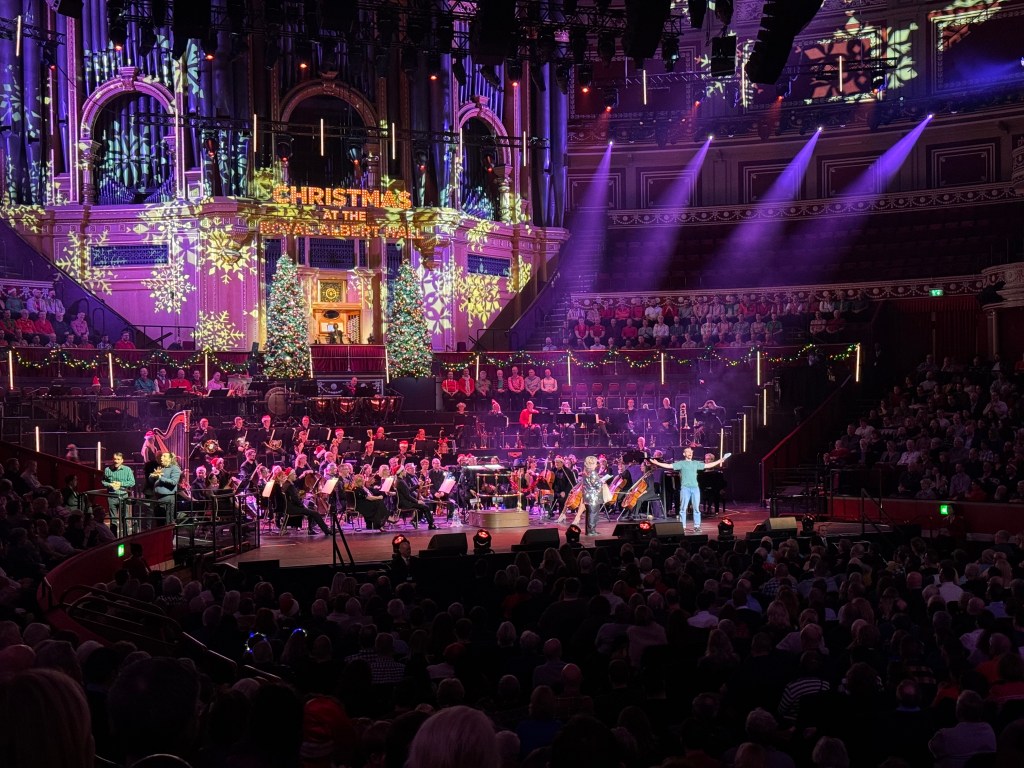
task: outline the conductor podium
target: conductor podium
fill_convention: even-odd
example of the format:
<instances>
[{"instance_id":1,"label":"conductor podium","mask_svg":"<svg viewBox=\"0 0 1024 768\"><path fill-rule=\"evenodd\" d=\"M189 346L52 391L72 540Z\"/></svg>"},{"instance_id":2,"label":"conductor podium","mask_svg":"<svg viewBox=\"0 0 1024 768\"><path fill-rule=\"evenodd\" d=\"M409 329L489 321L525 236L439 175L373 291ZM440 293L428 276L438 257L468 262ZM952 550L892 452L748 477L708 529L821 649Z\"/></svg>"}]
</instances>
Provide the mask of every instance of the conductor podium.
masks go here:
<instances>
[{"instance_id":1,"label":"conductor podium","mask_svg":"<svg viewBox=\"0 0 1024 768\"><path fill-rule=\"evenodd\" d=\"M470 476L470 503L468 515L469 525L490 529L517 527L525 527L529 525L529 514L522 504L522 494L512 485L512 472L498 464L468 466L464 469Z\"/></svg>"}]
</instances>

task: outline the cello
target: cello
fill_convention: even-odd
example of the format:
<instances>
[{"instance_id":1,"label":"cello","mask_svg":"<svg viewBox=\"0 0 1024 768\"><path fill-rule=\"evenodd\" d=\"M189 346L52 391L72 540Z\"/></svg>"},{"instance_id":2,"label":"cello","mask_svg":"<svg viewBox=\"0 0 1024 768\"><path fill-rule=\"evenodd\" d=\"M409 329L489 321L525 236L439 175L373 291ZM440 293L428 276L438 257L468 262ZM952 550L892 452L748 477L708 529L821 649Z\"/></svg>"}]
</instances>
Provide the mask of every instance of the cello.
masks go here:
<instances>
[{"instance_id":1,"label":"cello","mask_svg":"<svg viewBox=\"0 0 1024 768\"><path fill-rule=\"evenodd\" d=\"M641 498L647 493L650 485L651 470L647 470L643 475L626 494L622 504L622 509L633 509Z\"/></svg>"}]
</instances>

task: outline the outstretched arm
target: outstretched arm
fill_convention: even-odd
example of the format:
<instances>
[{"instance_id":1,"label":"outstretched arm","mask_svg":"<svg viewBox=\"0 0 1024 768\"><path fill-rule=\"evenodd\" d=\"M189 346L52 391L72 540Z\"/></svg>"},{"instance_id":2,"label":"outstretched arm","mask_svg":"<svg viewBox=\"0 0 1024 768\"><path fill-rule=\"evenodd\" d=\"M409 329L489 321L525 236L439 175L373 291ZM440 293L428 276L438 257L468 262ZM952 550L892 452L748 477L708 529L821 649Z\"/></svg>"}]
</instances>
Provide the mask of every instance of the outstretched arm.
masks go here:
<instances>
[{"instance_id":1,"label":"outstretched arm","mask_svg":"<svg viewBox=\"0 0 1024 768\"><path fill-rule=\"evenodd\" d=\"M725 460L731 457L732 453L727 453L719 459L715 461L709 463L705 463L705 469L708 469L724 464Z\"/></svg>"},{"instance_id":2,"label":"outstretched arm","mask_svg":"<svg viewBox=\"0 0 1024 768\"><path fill-rule=\"evenodd\" d=\"M671 469L673 468L671 464L667 464L654 459L650 459L649 462L654 465L655 465L664 469Z\"/></svg>"}]
</instances>

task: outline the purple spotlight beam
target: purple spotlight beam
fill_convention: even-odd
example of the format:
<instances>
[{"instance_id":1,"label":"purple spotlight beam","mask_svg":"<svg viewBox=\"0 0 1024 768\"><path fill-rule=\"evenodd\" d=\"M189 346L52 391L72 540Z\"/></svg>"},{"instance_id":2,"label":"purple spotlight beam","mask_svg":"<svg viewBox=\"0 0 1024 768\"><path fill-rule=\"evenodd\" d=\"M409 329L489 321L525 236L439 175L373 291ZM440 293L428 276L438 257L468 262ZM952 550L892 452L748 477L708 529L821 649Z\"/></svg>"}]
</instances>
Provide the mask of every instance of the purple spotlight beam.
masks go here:
<instances>
[{"instance_id":1,"label":"purple spotlight beam","mask_svg":"<svg viewBox=\"0 0 1024 768\"><path fill-rule=\"evenodd\" d=\"M603 254L607 235L608 215L608 183L610 164L613 146L609 142L573 216L572 229L573 235L566 244L561 259L562 265L575 264L579 256L589 253ZM576 237L584 233L586 237Z\"/></svg>"},{"instance_id":2,"label":"purple spotlight beam","mask_svg":"<svg viewBox=\"0 0 1024 768\"><path fill-rule=\"evenodd\" d=\"M774 244L783 229L784 221L780 218L768 218L760 219L755 217L738 225L730 235L724 247L723 259L735 267L750 267L744 263L747 259L762 259L765 248ZM821 132L815 131L805 145L789 164L783 172L759 201L756 208L762 210L775 207L799 197L800 183L806 172Z\"/></svg>"},{"instance_id":3,"label":"purple spotlight beam","mask_svg":"<svg viewBox=\"0 0 1024 768\"><path fill-rule=\"evenodd\" d=\"M691 203L691 194L710 147L711 139L708 138L669 187L662 202L666 202L669 209L684 211ZM675 253L682 231L682 227L655 227L656 234L648 243L649 264L653 274L660 274Z\"/></svg>"}]
</instances>

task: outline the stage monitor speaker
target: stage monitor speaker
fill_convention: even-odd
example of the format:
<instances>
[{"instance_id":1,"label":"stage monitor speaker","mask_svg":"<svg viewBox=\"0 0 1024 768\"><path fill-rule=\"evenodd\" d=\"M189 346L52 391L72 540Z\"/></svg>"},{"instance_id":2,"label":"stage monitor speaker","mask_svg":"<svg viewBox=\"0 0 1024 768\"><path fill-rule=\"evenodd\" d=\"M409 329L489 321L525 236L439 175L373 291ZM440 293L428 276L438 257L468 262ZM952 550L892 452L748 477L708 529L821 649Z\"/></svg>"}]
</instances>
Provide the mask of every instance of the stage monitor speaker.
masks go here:
<instances>
[{"instance_id":1,"label":"stage monitor speaker","mask_svg":"<svg viewBox=\"0 0 1024 768\"><path fill-rule=\"evenodd\" d=\"M81 19L83 10L83 0L47 0L47 5L58 14L67 16L72 18Z\"/></svg>"},{"instance_id":2,"label":"stage monitor speaker","mask_svg":"<svg viewBox=\"0 0 1024 768\"><path fill-rule=\"evenodd\" d=\"M665 538L681 538L685 536L685 525L680 522L662 522L654 524L655 536L660 539Z\"/></svg>"},{"instance_id":3,"label":"stage monitor speaker","mask_svg":"<svg viewBox=\"0 0 1024 768\"><path fill-rule=\"evenodd\" d=\"M519 546L526 548L544 548L549 547L558 548L560 545L559 532L558 528L551 527L547 528L528 529L523 534Z\"/></svg>"},{"instance_id":4,"label":"stage monitor speaker","mask_svg":"<svg viewBox=\"0 0 1024 768\"><path fill-rule=\"evenodd\" d=\"M767 519L765 523L766 529L772 536L781 535L796 535L799 526L796 517L792 516L786 517L777 517Z\"/></svg>"},{"instance_id":5,"label":"stage monitor speaker","mask_svg":"<svg viewBox=\"0 0 1024 768\"><path fill-rule=\"evenodd\" d=\"M636 538L639 533L639 528L638 523L617 523L614 528L612 534L615 538L622 539L631 539Z\"/></svg>"},{"instance_id":6,"label":"stage monitor speaker","mask_svg":"<svg viewBox=\"0 0 1024 768\"><path fill-rule=\"evenodd\" d=\"M461 555L467 554L468 550L467 537L465 533L442 533L433 535L429 541L427 548L428 550L446 554Z\"/></svg>"}]
</instances>

